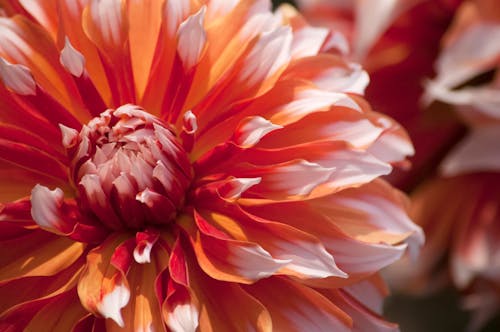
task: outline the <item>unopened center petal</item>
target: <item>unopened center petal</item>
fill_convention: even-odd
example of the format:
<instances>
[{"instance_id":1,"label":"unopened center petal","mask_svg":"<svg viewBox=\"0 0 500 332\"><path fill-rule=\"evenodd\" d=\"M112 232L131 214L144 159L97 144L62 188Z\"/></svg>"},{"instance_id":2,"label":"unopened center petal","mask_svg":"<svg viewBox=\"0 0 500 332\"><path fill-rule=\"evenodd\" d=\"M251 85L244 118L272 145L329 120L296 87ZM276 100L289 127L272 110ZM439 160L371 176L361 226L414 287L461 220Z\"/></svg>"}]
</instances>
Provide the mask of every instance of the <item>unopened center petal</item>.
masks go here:
<instances>
[{"instance_id":1,"label":"unopened center petal","mask_svg":"<svg viewBox=\"0 0 500 332\"><path fill-rule=\"evenodd\" d=\"M71 179L78 190L78 200L81 212L97 219L111 229L142 229L148 225L158 225L170 223L184 203L185 194L192 177L192 169L186 153L173 131L160 120L136 106L125 105L113 110L107 110L84 126L79 133L63 127L63 141L71 161Z\"/></svg>"}]
</instances>

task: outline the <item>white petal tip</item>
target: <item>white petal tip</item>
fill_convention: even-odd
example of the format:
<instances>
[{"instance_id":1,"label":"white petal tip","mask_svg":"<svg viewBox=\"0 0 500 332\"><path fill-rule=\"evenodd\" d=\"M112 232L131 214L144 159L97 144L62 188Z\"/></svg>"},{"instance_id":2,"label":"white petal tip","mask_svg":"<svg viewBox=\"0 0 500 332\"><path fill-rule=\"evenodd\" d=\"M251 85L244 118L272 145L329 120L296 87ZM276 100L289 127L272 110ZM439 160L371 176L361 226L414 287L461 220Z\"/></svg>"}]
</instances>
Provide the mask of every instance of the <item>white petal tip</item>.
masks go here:
<instances>
[{"instance_id":1,"label":"white petal tip","mask_svg":"<svg viewBox=\"0 0 500 332\"><path fill-rule=\"evenodd\" d=\"M240 198L242 193L243 193L250 188L260 183L262 179L260 176L255 178L235 178L231 180L226 183L227 187L227 191L222 196L226 199L232 200Z\"/></svg>"},{"instance_id":2,"label":"white petal tip","mask_svg":"<svg viewBox=\"0 0 500 332\"><path fill-rule=\"evenodd\" d=\"M236 132L233 139L236 144L243 147L249 147L253 146L259 142L264 136L273 131L283 128L283 126L274 124L270 121L262 117L258 116L255 116L244 119L240 124Z\"/></svg>"},{"instance_id":3,"label":"white petal tip","mask_svg":"<svg viewBox=\"0 0 500 332\"><path fill-rule=\"evenodd\" d=\"M8 62L4 59L0 57L0 78L8 89L20 95L36 95L36 83L32 75L30 70L26 66L19 64L12 64Z\"/></svg>"},{"instance_id":4,"label":"white petal tip","mask_svg":"<svg viewBox=\"0 0 500 332\"><path fill-rule=\"evenodd\" d=\"M172 312L168 316L167 325L171 331L176 332L195 332L198 327L199 322L199 315L198 311L194 305L188 303L182 304L176 306Z\"/></svg>"},{"instance_id":5,"label":"white petal tip","mask_svg":"<svg viewBox=\"0 0 500 332\"><path fill-rule=\"evenodd\" d=\"M60 57L60 62L66 70L76 77L80 77L83 75L85 67L85 59L83 55L74 48L67 37L65 39L65 45L61 52Z\"/></svg>"},{"instance_id":6,"label":"white petal tip","mask_svg":"<svg viewBox=\"0 0 500 332\"><path fill-rule=\"evenodd\" d=\"M133 256L135 260L138 264L142 264L149 263L151 262L150 257L151 250L153 245L152 243L148 243L143 246L137 247L136 247L133 252Z\"/></svg>"},{"instance_id":7,"label":"white petal tip","mask_svg":"<svg viewBox=\"0 0 500 332\"><path fill-rule=\"evenodd\" d=\"M199 61L204 50L207 39L206 31L203 26L206 12L206 6L202 6L200 10L186 19L185 21L180 24L178 32L178 46L177 48L179 56L186 70L188 70L195 66Z\"/></svg>"},{"instance_id":8,"label":"white petal tip","mask_svg":"<svg viewBox=\"0 0 500 332\"><path fill-rule=\"evenodd\" d=\"M189 134L193 134L197 131L198 127L197 123L197 119L193 112L189 110L184 113L183 120L183 129Z\"/></svg>"},{"instance_id":9,"label":"white petal tip","mask_svg":"<svg viewBox=\"0 0 500 332\"><path fill-rule=\"evenodd\" d=\"M62 232L59 230L62 226L59 211L64 198L64 192L59 188L52 190L44 186L38 184L32 189L31 196L31 215L34 221L42 228L58 234Z\"/></svg>"},{"instance_id":10,"label":"white petal tip","mask_svg":"<svg viewBox=\"0 0 500 332\"><path fill-rule=\"evenodd\" d=\"M109 318L116 322L122 329L125 325L120 310L127 305L130 297L130 292L125 285L121 284L116 286L113 291L105 295L102 299L98 307L99 313L105 318Z\"/></svg>"},{"instance_id":11,"label":"white petal tip","mask_svg":"<svg viewBox=\"0 0 500 332\"><path fill-rule=\"evenodd\" d=\"M78 131L72 128L59 124L62 136L62 143L65 148L70 148L76 145L78 135Z\"/></svg>"}]
</instances>

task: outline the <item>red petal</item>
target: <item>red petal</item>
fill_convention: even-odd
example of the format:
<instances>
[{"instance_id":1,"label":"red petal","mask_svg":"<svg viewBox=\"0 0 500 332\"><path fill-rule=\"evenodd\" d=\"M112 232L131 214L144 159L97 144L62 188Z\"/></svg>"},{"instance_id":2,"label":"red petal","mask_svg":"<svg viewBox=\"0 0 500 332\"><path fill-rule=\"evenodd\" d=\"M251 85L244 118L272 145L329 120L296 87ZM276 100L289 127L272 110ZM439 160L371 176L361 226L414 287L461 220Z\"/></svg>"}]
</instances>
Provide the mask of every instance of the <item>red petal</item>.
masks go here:
<instances>
[{"instance_id":1,"label":"red petal","mask_svg":"<svg viewBox=\"0 0 500 332\"><path fill-rule=\"evenodd\" d=\"M78 284L78 294L83 306L89 311L97 315L101 315L106 318L111 318L119 325L123 327L124 323L120 310L129 303L130 292L127 280L123 271L119 270L111 264L111 258L116 248L126 239L126 235L112 235L100 246L92 250L87 256L87 266Z\"/></svg>"},{"instance_id":2,"label":"red petal","mask_svg":"<svg viewBox=\"0 0 500 332\"><path fill-rule=\"evenodd\" d=\"M0 258L0 281L6 281L23 277L34 276L50 276L58 273L72 264L83 254L85 246L84 244L56 236L41 230L34 230L25 235L0 242L0 251L4 253ZM17 250L11 250L14 246Z\"/></svg>"}]
</instances>

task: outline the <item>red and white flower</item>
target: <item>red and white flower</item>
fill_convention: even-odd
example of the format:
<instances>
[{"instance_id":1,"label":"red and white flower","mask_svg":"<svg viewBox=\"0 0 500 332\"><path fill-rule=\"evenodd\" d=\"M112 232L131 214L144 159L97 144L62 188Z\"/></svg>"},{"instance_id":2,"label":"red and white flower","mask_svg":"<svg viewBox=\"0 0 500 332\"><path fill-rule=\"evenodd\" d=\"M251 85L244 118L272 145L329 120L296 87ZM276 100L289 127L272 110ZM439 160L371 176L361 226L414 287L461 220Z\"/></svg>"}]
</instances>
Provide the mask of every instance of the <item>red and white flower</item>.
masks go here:
<instances>
[{"instance_id":1,"label":"red and white flower","mask_svg":"<svg viewBox=\"0 0 500 332\"><path fill-rule=\"evenodd\" d=\"M271 13L269 1L123 0L91 0L13 1L0 1L0 120L0 290L0 329L18 331L112 331L124 329L138 331L325 331L392 331L398 328L380 318L382 300L387 291L377 272L399 258L408 246L415 253L423 241L422 231L407 218L405 196L380 179L412 149L405 133L394 121L371 110L361 96L368 80L361 68L337 55L319 53L329 34L324 30L311 28L288 6Z\"/></svg>"}]
</instances>

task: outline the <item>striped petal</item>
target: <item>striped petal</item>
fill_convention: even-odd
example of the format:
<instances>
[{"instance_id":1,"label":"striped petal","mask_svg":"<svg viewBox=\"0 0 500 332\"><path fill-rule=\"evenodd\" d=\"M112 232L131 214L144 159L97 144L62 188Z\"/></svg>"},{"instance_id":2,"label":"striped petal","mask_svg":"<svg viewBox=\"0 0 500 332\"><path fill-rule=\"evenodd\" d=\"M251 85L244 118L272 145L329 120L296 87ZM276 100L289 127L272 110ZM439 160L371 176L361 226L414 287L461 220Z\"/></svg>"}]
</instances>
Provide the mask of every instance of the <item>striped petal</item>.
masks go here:
<instances>
[{"instance_id":1,"label":"striped petal","mask_svg":"<svg viewBox=\"0 0 500 332\"><path fill-rule=\"evenodd\" d=\"M124 236L112 236L100 246L92 250L87 256L87 263L86 268L78 284L78 295L85 309L93 313L113 320L118 326L123 327L125 323L122 316L121 309L129 303L130 295L130 291L129 284L125 275L126 271L122 271L111 264L111 258L115 251L115 248L124 240Z\"/></svg>"}]
</instances>

